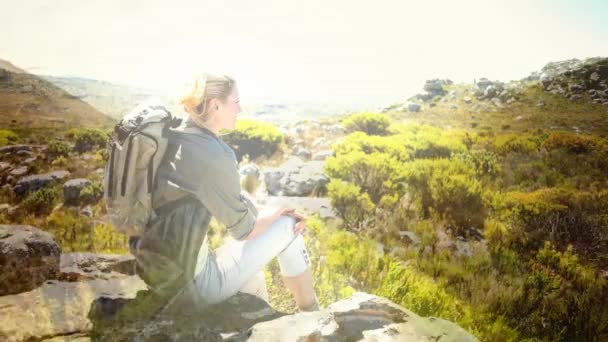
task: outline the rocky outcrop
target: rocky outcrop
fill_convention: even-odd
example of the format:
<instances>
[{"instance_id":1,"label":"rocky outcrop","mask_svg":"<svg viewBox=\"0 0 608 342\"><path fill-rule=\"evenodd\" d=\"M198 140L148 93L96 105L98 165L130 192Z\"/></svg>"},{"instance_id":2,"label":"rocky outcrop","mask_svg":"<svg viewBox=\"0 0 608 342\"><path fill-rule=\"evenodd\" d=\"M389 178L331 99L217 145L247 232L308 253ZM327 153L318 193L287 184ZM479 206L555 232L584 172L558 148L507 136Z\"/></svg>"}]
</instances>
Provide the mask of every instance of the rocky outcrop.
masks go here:
<instances>
[{"instance_id":1,"label":"rocky outcrop","mask_svg":"<svg viewBox=\"0 0 608 342\"><path fill-rule=\"evenodd\" d=\"M328 308L312 312L303 312L290 315L276 311L257 297L240 293L223 303L209 307L203 311L196 313L184 308L175 312L165 309L148 321L136 321L128 326L120 326L104 324L98 339L106 341L127 340L144 340L183 341L194 340L217 341L418 341L477 341L477 339L455 324L438 318L424 318L386 299L366 293L358 292L351 297L332 304ZM117 313L146 299L142 296L133 301L99 300L91 307L95 317L103 317L107 320Z\"/></svg>"},{"instance_id":2,"label":"rocky outcrop","mask_svg":"<svg viewBox=\"0 0 608 342\"><path fill-rule=\"evenodd\" d=\"M56 277L59 271L60 249L52 235L30 226L20 226L0 225L0 296L9 294L13 294L32 290L48 279Z\"/></svg>"},{"instance_id":3,"label":"rocky outcrop","mask_svg":"<svg viewBox=\"0 0 608 342\"><path fill-rule=\"evenodd\" d=\"M423 88L426 93L418 94L414 97L420 100L426 102L438 96L442 96L447 93L443 87L446 85L450 85L454 82L448 79L444 80L438 79L434 79L430 80L427 80Z\"/></svg>"},{"instance_id":4,"label":"rocky outcrop","mask_svg":"<svg viewBox=\"0 0 608 342\"><path fill-rule=\"evenodd\" d=\"M595 103L608 105L608 58L601 58L597 57L583 60L573 59L562 61L549 63L542 68L539 81L543 88L551 93L563 96L571 100L577 100L588 99Z\"/></svg>"},{"instance_id":5,"label":"rocky outcrop","mask_svg":"<svg viewBox=\"0 0 608 342\"><path fill-rule=\"evenodd\" d=\"M268 168L263 171L267 190L270 195L301 196L307 196L316 191L322 191L330 179L323 173L324 161L315 161L305 162L296 157L293 157L284 164L277 168Z\"/></svg>"},{"instance_id":6,"label":"rocky outcrop","mask_svg":"<svg viewBox=\"0 0 608 342\"><path fill-rule=\"evenodd\" d=\"M88 179L80 178L76 179L72 179L64 183L63 187L64 203L68 205L79 205L80 195L81 191L88 185L92 184Z\"/></svg>"},{"instance_id":7,"label":"rocky outcrop","mask_svg":"<svg viewBox=\"0 0 608 342\"><path fill-rule=\"evenodd\" d=\"M62 339L90 341L89 337L95 323L88 317L93 303L103 297L119 301L134 298L139 291L146 291L147 287L139 277L132 275L134 263L133 258L127 256L97 255L89 253L70 253L61 255L59 280L49 280L40 286L28 292L0 297L0 315L2 322L0 326L0 341L36 341L56 338Z\"/></svg>"},{"instance_id":8,"label":"rocky outcrop","mask_svg":"<svg viewBox=\"0 0 608 342\"><path fill-rule=\"evenodd\" d=\"M476 341L475 337L453 323L437 318L424 318L384 298L360 292L347 299L336 302L319 311L288 314L277 311L261 298L245 293L238 293L222 303L200 307L195 306L191 297L160 298L151 293L143 282L134 273L135 262L132 256L102 255L87 253L69 253L61 256L60 273L57 280L49 280L39 287L28 292L0 297L0 341L54 340L99 341L349 341Z\"/></svg>"},{"instance_id":9,"label":"rocky outcrop","mask_svg":"<svg viewBox=\"0 0 608 342\"><path fill-rule=\"evenodd\" d=\"M23 195L29 192L38 190L38 189L55 184L59 181L69 176L71 172L65 171L54 171L44 174L25 176L18 180L15 186L14 191L17 195Z\"/></svg>"}]
</instances>

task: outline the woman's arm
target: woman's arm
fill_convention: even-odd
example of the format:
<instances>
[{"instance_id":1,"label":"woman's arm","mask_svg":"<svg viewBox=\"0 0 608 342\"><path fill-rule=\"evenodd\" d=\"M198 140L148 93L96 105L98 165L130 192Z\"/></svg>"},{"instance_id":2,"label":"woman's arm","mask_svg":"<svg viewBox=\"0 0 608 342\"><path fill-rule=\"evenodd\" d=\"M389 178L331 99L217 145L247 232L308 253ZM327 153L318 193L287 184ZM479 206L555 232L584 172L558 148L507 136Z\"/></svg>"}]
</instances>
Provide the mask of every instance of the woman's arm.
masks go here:
<instances>
[{"instance_id":1,"label":"woman's arm","mask_svg":"<svg viewBox=\"0 0 608 342\"><path fill-rule=\"evenodd\" d=\"M269 216L258 218L255 223L253 229L250 233L244 240L249 240L254 238L262 233L275 221L282 216L290 216L295 218L297 223L295 233L302 232L305 230L304 223L304 217L296 213L295 214L295 209L287 208L281 208L273 214Z\"/></svg>"}]
</instances>

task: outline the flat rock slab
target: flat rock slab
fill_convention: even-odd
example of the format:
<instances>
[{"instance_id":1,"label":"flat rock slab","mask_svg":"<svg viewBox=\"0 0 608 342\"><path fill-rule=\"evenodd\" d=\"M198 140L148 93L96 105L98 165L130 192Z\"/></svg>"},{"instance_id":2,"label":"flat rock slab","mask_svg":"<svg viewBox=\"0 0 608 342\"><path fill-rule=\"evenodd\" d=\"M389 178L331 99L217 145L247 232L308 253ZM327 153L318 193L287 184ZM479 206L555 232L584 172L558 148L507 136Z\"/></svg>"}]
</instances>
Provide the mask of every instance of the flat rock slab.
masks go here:
<instances>
[{"instance_id":1,"label":"flat rock slab","mask_svg":"<svg viewBox=\"0 0 608 342\"><path fill-rule=\"evenodd\" d=\"M56 337L73 335L84 338L92 329L93 324L88 317L91 305L98 297L123 298L134 298L138 291L148 289L144 282L137 276L127 276L115 273L107 279L97 279L77 282L49 281L35 290L15 295L0 297L0 341L18 341L50 339Z\"/></svg>"}]
</instances>

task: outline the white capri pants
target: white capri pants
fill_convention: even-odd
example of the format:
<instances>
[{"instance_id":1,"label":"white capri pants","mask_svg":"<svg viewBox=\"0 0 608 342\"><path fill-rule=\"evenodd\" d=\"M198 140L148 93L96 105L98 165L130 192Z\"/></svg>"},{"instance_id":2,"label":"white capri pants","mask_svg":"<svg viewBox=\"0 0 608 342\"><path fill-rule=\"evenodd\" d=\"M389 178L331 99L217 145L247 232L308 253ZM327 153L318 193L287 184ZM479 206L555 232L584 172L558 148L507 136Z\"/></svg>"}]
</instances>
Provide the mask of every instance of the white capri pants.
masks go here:
<instances>
[{"instance_id":1,"label":"white capri pants","mask_svg":"<svg viewBox=\"0 0 608 342\"><path fill-rule=\"evenodd\" d=\"M268 295L266 290L263 269L274 257L278 258L281 274L287 277L298 276L310 267L309 257L301 234L294 234L295 219L288 216L281 216L266 229L263 233L252 239L242 241L234 240L218 248L215 253L212 252L205 258L204 254L200 256L194 283L200 296L209 304L216 304L234 295L239 291L252 293L252 285L262 280L263 289L253 289L260 296L267 300ZM206 239L201 252L208 249ZM203 263L201 258L206 259Z\"/></svg>"}]
</instances>

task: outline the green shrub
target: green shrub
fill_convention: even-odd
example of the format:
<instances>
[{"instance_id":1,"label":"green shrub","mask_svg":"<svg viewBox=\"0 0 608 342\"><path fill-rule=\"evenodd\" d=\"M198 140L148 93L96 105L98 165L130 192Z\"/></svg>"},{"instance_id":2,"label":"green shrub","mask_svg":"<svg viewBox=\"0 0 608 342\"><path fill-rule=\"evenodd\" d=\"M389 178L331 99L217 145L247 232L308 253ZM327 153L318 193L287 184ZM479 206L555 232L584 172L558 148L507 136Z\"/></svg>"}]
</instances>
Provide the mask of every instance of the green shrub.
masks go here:
<instances>
[{"instance_id":1,"label":"green shrub","mask_svg":"<svg viewBox=\"0 0 608 342\"><path fill-rule=\"evenodd\" d=\"M93 150L95 148L105 148L109 137L109 132L97 129L82 128L84 129L72 129L66 133L66 137L73 139L75 144L74 151L81 153Z\"/></svg>"},{"instance_id":2,"label":"green shrub","mask_svg":"<svg viewBox=\"0 0 608 342\"><path fill-rule=\"evenodd\" d=\"M352 114L342 121L343 126L350 132L356 131L360 131L365 133L369 135L385 135L388 133L387 129L390 125L390 121L388 117L384 114L372 113L359 113L357 114Z\"/></svg>"},{"instance_id":3,"label":"green shrub","mask_svg":"<svg viewBox=\"0 0 608 342\"><path fill-rule=\"evenodd\" d=\"M44 229L53 234L60 245L63 252L84 252L107 253L126 253L128 249L127 237L123 234L117 232L111 225L102 223L95 223L91 218L79 214L78 209L69 209L63 208L54 212L46 218Z\"/></svg>"},{"instance_id":4,"label":"green shrub","mask_svg":"<svg viewBox=\"0 0 608 342\"><path fill-rule=\"evenodd\" d=\"M544 188L529 193L513 192L507 194L507 208L511 211L514 228L512 232L517 235L511 238L517 248L523 252L540 248L547 239L559 248L565 248L567 244L574 244L575 250L590 259L598 261L605 260L608 252L608 218L605 214L608 210L608 191L591 192L562 188Z\"/></svg>"},{"instance_id":5,"label":"green shrub","mask_svg":"<svg viewBox=\"0 0 608 342\"><path fill-rule=\"evenodd\" d=\"M398 124L390 127L389 130L401 144L408 148L416 158L449 158L453 153L466 152L470 143L470 137L465 132L459 131L447 131L437 127L427 125L409 124Z\"/></svg>"},{"instance_id":6,"label":"green shrub","mask_svg":"<svg viewBox=\"0 0 608 342\"><path fill-rule=\"evenodd\" d=\"M561 148L571 153L579 154L588 153L595 149L599 142L597 139L589 135L583 135L567 132L552 132L547 139L543 141L542 146L547 149L554 149Z\"/></svg>"},{"instance_id":7,"label":"green shrub","mask_svg":"<svg viewBox=\"0 0 608 342\"><path fill-rule=\"evenodd\" d=\"M47 152L51 158L64 157L68 157L70 150L70 146L66 143L62 141L58 140L53 140L49 143Z\"/></svg>"},{"instance_id":8,"label":"green shrub","mask_svg":"<svg viewBox=\"0 0 608 342\"><path fill-rule=\"evenodd\" d=\"M432 209L442 217L457 235L467 235L471 228L482 228L485 212L482 199L481 185L475 177L474 171L461 161L457 160L438 159L433 160L419 159L404 165L403 178L413 198L417 203L422 217L426 219L430 218Z\"/></svg>"},{"instance_id":9,"label":"green shrub","mask_svg":"<svg viewBox=\"0 0 608 342\"><path fill-rule=\"evenodd\" d=\"M464 152L454 154L453 158L462 161L475 171L477 176L496 176L500 174L501 168L498 156L493 152L482 150L477 150L469 152L464 153Z\"/></svg>"},{"instance_id":10,"label":"green shrub","mask_svg":"<svg viewBox=\"0 0 608 342\"><path fill-rule=\"evenodd\" d=\"M361 191L367 194L374 204L378 204L381 198L385 195L392 195L400 189L401 175L400 171L401 165L396 159L387 154L379 153L366 154L361 152L353 152L349 153L327 158L324 168L325 172L332 178L338 178L361 187Z\"/></svg>"},{"instance_id":11,"label":"green shrub","mask_svg":"<svg viewBox=\"0 0 608 342\"><path fill-rule=\"evenodd\" d=\"M239 162L242 160L245 155L249 155L249 160L254 160L259 157L264 156L269 157L278 151L283 141L283 135L276 127L271 124L248 120L239 120L236 125L236 129L222 138L228 145L232 146Z\"/></svg>"},{"instance_id":12,"label":"green shrub","mask_svg":"<svg viewBox=\"0 0 608 342\"><path fill-rule=\"evenodd\" d=\"M51 211L58 202L60 194L58 188L54 187L46 187L48 188L43 188L30 193L26 197L22 202L20 206L20 209L30 214L39 215L45 215L51 212Z\"/></svg>"},{"instance_id":13,"label":"green shrub","mask_svg":"<svg viewBox=\"0 0 608 342\"><path fill-rule=\"evenodd\" d=\"M342 141L332 146L332 148L336 156L343 155L347 155L353 152L361 152L367 154L380 153L387 154L395 159L403 162L411 159L412 155L399 136L382 136L368 135L362 132L355 132L345 137Z\"/></svg>"},{"instance_id":14,"label":"green shrub","mask_svg":"<svg viewBox=\"0 0 608 342\"><path fill-rule=\"evenodd\" d=\"M541 336L551 341L598 341L607 337L606 333L608 326L608 296L604 295L608 292L607 280L591 268L580 263L571 246L567 247L564 252L557 251L550 242L545 242L543 248L539 250L534 259L530 261L530 272L525 276L524 291L521 300L514 304L518 312L527 312L525 321L518 317L513 317L512 322L524 334L532 336Z\"/></svg>"},{"instance_id":15,"label":"green shrub","mask_svg":"<svg viewBox=\"0 0 608 342\"><path fill-rule=\"evenodd\" d=\"M2 146L14 143L16 140L17 142L18 137L13 131L0 129L0 146Z\"/></svg>"},{"instance_id":16,"label":"green shrub","mask_svg":"<svg viewBox=\"0 0 608 342\"><path fill-rule=\"evenodd\" d=\"M103 196L104 190L102 181L98 180L93 180L90 184L86 185L81 191L79 197L81 204L94 204L98 202Z\"/></svg>"},{"instance_id":17,"label":"green shrub","mask_svg":"<svg viewBox=\"0 0 608 342\"><path fill-rule=\"evenodd\" d=\"M375 206L367 193L362 193L360 187L354 184L336 179L332 179L328 185L328 195L333 208L337 211L339 217L343 219L346 226L358 229L362 227L366 220L373 214Z\"/></svg>"},{"instance_id":18,"label":"green shrub","mask_svg":"<svg viewBox=\"0 0 608 342\"><path fill-rule=\"evenodd\" d=\"M504 155L510 153L516 152L530 154L528 153L538 152L540 145L539 137L529 135L512 133L510 134L505 134L496 136L493 142L493 150L499 154Z\"/></svg>"}]
</instances>

